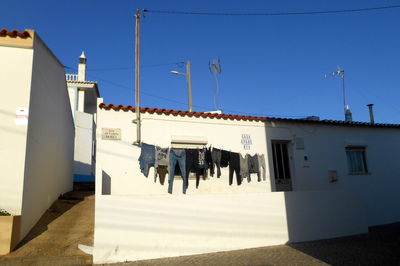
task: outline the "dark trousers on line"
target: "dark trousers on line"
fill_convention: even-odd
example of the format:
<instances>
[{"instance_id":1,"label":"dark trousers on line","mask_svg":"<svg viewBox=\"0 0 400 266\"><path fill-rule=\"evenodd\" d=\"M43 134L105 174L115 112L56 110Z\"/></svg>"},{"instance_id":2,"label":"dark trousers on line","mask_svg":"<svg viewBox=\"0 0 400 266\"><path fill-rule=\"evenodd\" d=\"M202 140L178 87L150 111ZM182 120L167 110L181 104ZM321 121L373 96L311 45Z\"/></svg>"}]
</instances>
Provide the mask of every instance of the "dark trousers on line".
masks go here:
<instances>
[{"instance_id":1,"label":"dark trousers on line","mask_svg":"<svg viewBox=\"0 0 400 266\"><path fill-rule=\"evenodd\" d=\"M232 185L233 181L233 177L234 171L236 175L237 185L241 185L242 179L240 175L240 157L239 153L230 152L229 155L230 156L229 161L229 185Z\"/></svg>"}]
</instances>

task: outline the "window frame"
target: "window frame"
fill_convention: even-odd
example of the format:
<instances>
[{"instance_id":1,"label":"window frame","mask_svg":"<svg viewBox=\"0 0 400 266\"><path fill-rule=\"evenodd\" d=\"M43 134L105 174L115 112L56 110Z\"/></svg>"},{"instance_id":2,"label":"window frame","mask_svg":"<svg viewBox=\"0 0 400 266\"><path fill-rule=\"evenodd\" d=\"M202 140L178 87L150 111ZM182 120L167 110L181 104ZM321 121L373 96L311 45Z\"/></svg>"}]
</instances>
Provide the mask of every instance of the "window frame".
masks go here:
<instances>
[{"instance_id":1,"label":"window frame","mask_svg":"<svg viewBox=\"0 0 400 266\"><path fill-rule=\"evenodd\" d=\"M353 146L347 146L345 147L347 166L348 174L351 175L369 175L370 173L368 169L368 165L366 153L367 147L365 146L357 146L351 145ZM358 160L358 163L361 163L360 167L362 168L362 171L355 171L352 169L356 169L358 166L356 161L351 162L350 156L350 152L356 154L358 158L355 159ZM354 163L354 165L351 164Z\"/></svg>"},{"instance_id":2,"label":"window frame","mask_svg":"<svg viewBox=\"0 0 400 266\"><path fill-rule=\"evenodd\" d=\"M171 141L171 148L188 149L201 149L205 148L207 144L207 140L205 138L197 140L193 137L192 136L193 139L186 140L181 138L181 139L178 138L174 136L172 140ZM188 180L196 180L196 173L190 172L189 172L188 176ZM211 179L209 178L208 169L205 176L201 177L202 180L207 180ZM180 175L176 175L175 173L174 178L182 178L182 176ZM178 167L180 166L175 166Z\"/></svg>"}]
</instances>

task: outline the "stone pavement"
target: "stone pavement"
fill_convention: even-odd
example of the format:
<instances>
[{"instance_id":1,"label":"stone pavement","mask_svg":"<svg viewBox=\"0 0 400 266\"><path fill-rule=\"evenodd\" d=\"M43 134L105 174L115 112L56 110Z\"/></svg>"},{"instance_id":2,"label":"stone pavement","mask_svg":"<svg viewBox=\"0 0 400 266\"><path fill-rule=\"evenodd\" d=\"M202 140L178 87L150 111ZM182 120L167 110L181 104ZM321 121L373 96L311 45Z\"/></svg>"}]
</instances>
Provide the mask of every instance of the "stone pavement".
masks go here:
<instances>
[{"instance_id":1,"label":"stone pavement","mask_svg":"<svg viewBox=\"0 0 400 266\"><path fill-rule=\"evenodd\" d=\"M276 246L206 254L149 260L111 264L106 265L131 266L171 266L175 265L184 266L198 266L202 265L213 266L229 266L233 265L237 266L274 265L345 265L400 265L400 223L391 225L375 228L368 234L334 239L308 242Z\"/></svg>"}]
</instances>

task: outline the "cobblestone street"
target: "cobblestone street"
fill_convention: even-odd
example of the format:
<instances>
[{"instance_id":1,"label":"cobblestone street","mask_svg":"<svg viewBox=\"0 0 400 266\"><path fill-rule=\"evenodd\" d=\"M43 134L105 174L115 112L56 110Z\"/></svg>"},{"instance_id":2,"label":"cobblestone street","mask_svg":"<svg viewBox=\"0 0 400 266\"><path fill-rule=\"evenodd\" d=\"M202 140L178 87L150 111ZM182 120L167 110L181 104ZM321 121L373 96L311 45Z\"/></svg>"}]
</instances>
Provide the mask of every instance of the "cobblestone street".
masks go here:
<instances>
[{"instance_id":1,"label":"cobblestone street","mask_svg":"<svg viewBox=\"0 0 400 266\"><path fill-rule=\"evenodd\" d=\"M121 263L110 265L137 266L170 266L174 265L185 266L198 266L202 265L215 266L223 266L234 265L238 266L263 265L400 265L400 224L394 224L377 228L373 228L369 234L350 237L293 244L232 251L180 257Z\"/></svg>"}]
</instances>

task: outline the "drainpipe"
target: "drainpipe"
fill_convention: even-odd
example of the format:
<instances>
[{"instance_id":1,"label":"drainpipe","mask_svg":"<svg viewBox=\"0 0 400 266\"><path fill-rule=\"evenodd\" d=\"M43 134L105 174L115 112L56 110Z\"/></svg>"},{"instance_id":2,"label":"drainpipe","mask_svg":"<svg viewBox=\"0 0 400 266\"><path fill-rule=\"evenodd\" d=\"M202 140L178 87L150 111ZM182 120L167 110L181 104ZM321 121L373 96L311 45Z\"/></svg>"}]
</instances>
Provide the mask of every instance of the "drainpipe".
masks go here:
<instances>
[{"instance_id":1,"label":"drainpipe","mask_svg":"<svg viewBox=\"0 0 400 266\"><path fill-rule=\"evenodd\" d=\"M369 104L367 105L369 109L370 120L370 124L372 124L373 126L374 122L373 108L373 104Z\"/></svg>"}]
</instances>

